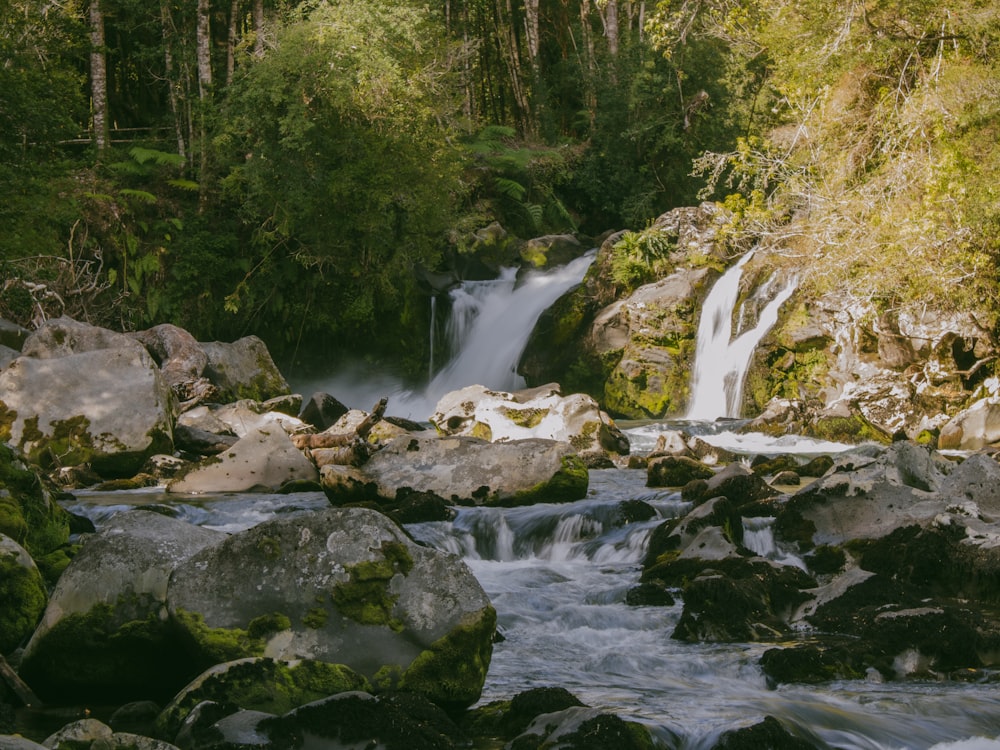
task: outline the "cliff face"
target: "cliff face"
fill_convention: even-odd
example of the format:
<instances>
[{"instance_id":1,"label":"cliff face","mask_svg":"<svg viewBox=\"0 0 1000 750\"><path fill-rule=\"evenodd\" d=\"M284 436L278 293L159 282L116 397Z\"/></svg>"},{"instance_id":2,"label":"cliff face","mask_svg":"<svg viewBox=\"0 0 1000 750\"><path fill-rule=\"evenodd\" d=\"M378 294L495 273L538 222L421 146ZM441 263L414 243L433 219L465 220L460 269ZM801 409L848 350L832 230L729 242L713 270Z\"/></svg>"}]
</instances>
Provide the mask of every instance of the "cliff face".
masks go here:
<instances>
[{"instance_id":1,"label":"cliff face","mask_svg":"<svg viewBox=\"0 0 1000 750\"><path fill-rule=\"evenodd\" d=\"M757 324L763 307L781 284L797 283L796 291L782 304L777 322L754 350L737 410L744 419L767 415L754 426L777 432L793 431L833 438L886 440L903 431L911 437L936 432L980 391L998 351L996 334L979 322L992 317L987 305L969 310L943 309L920 299L890 307L878 298L861 299L845 288L820 292L808 281L822 266L814 258L792 257L788 247L777 243L768 248L760 246L743 266L736 303L723 314L730 315L733 339ZM726 266L732 267L741 249L726 232L733 215L714 204L676 210L661 217L645 234L657 232L670 243L655 280L632 289L622 286L614 258L622 253L622 233L610 236L583 284L563 298L539 321L520 368L530 384L558 381L568 390L587 391L619 418L682 417L689 407L696 355L696 337L705 299Z\"/></svg>"}]
</instances>

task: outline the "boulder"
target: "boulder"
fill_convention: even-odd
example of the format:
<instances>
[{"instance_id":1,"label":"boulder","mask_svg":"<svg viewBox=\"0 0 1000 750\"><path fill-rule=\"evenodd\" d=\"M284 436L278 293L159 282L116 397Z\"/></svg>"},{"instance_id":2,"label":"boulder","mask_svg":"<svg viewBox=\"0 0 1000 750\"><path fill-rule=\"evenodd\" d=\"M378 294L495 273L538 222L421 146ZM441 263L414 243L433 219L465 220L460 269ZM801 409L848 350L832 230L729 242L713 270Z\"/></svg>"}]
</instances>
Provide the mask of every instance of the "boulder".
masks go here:
<instances>
[{"instance_id":1,"label":"boulder","mask_svg":"<svg viewBox=\"0 0 1000 750\"><path fill-rule=\"evenodd\" d=\"M26 648L19 672L44 700L112 701L142 697L161 700L171 696L202 669L181 657L181 647L166 619L167 581L174 567L197 551L220 541L225 535L145 510L135 510L113 516L98 535L88 536L53 591L43 617Z\"/></svg>"},{"instance_id":2,"label":"boulder","mask_svg":"<svg viewBox=\"0 0 1000 750\"><path fill-rule=\"evenodd\" d=\"M23 547L6 535L0 533L0 600L4 603L0 611L0 655L8 654L26 641L33 631L45 608L47 597L45 584L32 558Z\"/></svg>"},{"instance_id":3,"label":"boulder","mask_svg":"<svg viewBox=\"0 0 1000 750\"><path fill-rule=\"evenodd\" d=\"M555 712L540 715L511 743L510 747L557 747L566 750L586 750L590 748L615 748L619 750L648 750L654 746L648 728L636 722L629 722L614 714L609 714L594 708L574 706Z\"/></svg>"},{"instance_id":4,"label":"boulder","mask_svg":"<svg viewBox=\"0 0 1000 750\"><path fill-rule=\"evenodd\" d=\"M166 381L185 407L204 401L218 401L218 389L202 376L208 361L207 354L192 335L185 330L170 324L163 324L131 335L142 344L156 360Z\"/></svg>"},{"instance_id":5,"label":"boulder","mask_svg":"<svg viewBox=\"0 0 1000 750\"><path fill-rule=\"evenodd\" d=\"M668 455L650 459L647 465L647 479L646 486L651 487L681 487L696 479L707 480L713 476L713 471L696 459L686 456Z\"/></svg>"},{"instance_id":6,"label":"boulder","mask_svg":"<svg viewBox=\"0 0 1000 750\"><path fill-rule=\"evenodd\" d=\"M269 521L235 535L194 555L174 570L167 593L170 615L192 642L202 667L249 656L265 656L277 659L310 659L346 665L382 687L396 686L424 694L436 702L451 706L467 706L479 698L492 650L496 614L478 582L461 560L413 542L401 528L376 511L358 508L333 508L317 513Z\"/></svg>"},{"instance_id":7,"label":"boulder","mask_svg":"<svg viewBox=\"0 0 1000 750\"><path fill-rule=\"evenodd\" d=\"M312 426L318 431L323 431L333 426L343 416L349 411L348 407L328 393L322 392L316 392L307 400L303 404L298 416L300 420Z\"/></svg>"},{"instance_id":8,"label":"boulder","mask_svg":"<svg viewBox=\"0 0 1000 750\"><path fill-rule=\"evenodd\" d=\"M292 442L286 432L281 427L273 426L269 429L256 429L234 443L229 449L207 459L181 477L170 482L167 486L168 492L181 493L274 491L291 482L318 482L319 475L315 467Z\"/></svg>"},{"instance_id":9,"label":"boulder","mask_svg":"<svg viewBox=\"0 0 1000 750\"><path fill-rule=\"evenodd\" d=\"M479 385L473 385L443 396L430 420L441 435L470 435L494 442L503 442L531 438L540 438L570 443L585 462L598 463L612 455L626 455L629 451L629 443L610 417L602 411L594 399L584 394L561 395L557 385L550 385L514 394L491 390Z\"/></svg>"},{"instance_id":10,"label":"boulder","mask_svg":"<svg viewBox=\"0 0 1000 750\"><path fill-rule=\"evenodd\" d=\"M269 430L273 428L279 428L289 434L295 434L312 429L299 418L285 412L270 408L269 404L247 399L243 399L225 404L206 404L197 406L180 415L176 423L182 426L223 435L234 435L242 438L258 430Z\"/></svg>"},{"instance_id":11,"label":"boulder","mask_svg":"<svg viewBox=\"0 0 1000 750\"><path fill-rule=\"evenodd\" d=\"M203 374L219 389L219 398L225 402L246 399L261 401L290 393L289 386L274 363L264 342L256 336L248 336L231 343L219 342L203 342L201 345L208 360Z\"/></svg>"},{"instance_id":12,"label":"boulder","mask_svg":"<svg viewBox=\"0 0 1000 750\"><path fill-rule=\"evenodd\" d=\"M74 353L69 346L76 339L68 338L44 356L22 356L0 373L0 439L9 442L32 462L47 470L89 463L102 476L131 476L153 453L171 453L174 398L153 360L142 346L127 336L109 337L121 346ZM103 341L104 334L95 334ZM34 351L44 354L37 346Z\"/></svg>"},{"instance_id":13,"label":"boulder","mask_svg":"<svg viewBox=\"0 0 1000 750\"><path fill-rule=\"evenodd\" d=\"M759 750L764 747L770 750L818 750L820 746L791 734L778 719L772 716L765 716L761 722L748 727L728 730L722 733L716 743L712 746L711 750Z\"/></svg>"},{"instance_id":14,"label":"boulder","mask_svg":"<svg viewBox=\"0 0 1000 750\"><path fill-rule=\"evenodd\" d=\"M263 657L238 660L217 665L207 670L182 689L159 715L156 722L157 735L173 738L193 709L202 702L209 701L242 709L277 715L283 714L302 705L339 693L359 690L370 691L371 687L366 679L349 668L342 665L310 660L280 661Z\"/></svg>"},{"instance_id":15,"label":"boulder","mask_svg":"<svg viewBox=\"0 0 1000 750\"><path fill-rule=\"evenodd\" d=\"M47 320L26 338L21 350L23 356L39 359L51 359L65 357L83 353L105 350L120 350L145 351L144 347L128 335L85 323L66 317Z\"/></svg>"},{"instance_id":16,"label":"boulder","mask_svg":"<svg viewBox=\"0 0 1000 750\"><path fill-rule=\"evenodd\" d=\"M973 405L957 414L942 427L938 439L938 448L944 450L977 450L1000 441L1000 397L992 396L976 401Z\"/></svg>"},{"instance_id":17,"label":"boulder","mask_svg":"<svg viewBox=\"0 0 1000 750\"><path fill-rule=\"evenodd\" d=\"M367 463L347 474L339 467L323 466L321 482L331 502L354 501L360 493L392 501L402 492L432 493L452 503L507 506L526 505L538 502L567 502L585 497L589 483L589 472L570 444L537 438L499 443L491 443L472 437L432 437L404 436L393 440L371 457Z\"/></svg>"},{"instance_id":18,"label":"boulder","mask_svg":"<svg viewBox=\"0 0 1000 750\"><path fill-rule=\"evenodd\" d=\"M19 351L0 344L0 372L7 367L21 355Z\"/></svg>"},{"instance_id":19,"label":"boulder","mask_svg":"<svg viewBox=\"0 0 1000 750\"><path fill-rule=\"evenodd\" d=\"M551 268L568 263L583 253L584 247L575 236L568 234L560 234L556 235L547 235L529 239L521 249L520 253L522 261L534 268L539 269Z\"/></svg>"},{"instance_id":20,"label":"boulder","mask_svg":"<svg viewBox=\"0 0 1000 750\"><path fill-rule=\"evenodd\" d=\"M30 334L29 330L8 320L0 318L0 346L19 352Z\"/></svg>"}]
</instances>

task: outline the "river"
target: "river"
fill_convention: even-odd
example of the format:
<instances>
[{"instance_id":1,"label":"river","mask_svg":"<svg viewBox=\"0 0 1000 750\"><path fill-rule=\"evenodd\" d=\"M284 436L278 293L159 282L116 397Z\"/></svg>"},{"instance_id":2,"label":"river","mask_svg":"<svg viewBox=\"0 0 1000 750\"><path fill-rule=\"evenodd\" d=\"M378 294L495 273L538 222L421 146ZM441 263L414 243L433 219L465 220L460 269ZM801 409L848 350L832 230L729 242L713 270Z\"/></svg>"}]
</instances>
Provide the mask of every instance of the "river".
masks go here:
<instances>
[{"instance_id":1,"label":"river","mask_svg":"<svg viewBox=\"0 0 1000 750\"><path fill-rule=\"evenodd\" d=\"M752 724L771 714L817 746L863 750L1000 750L1000 694L994 684L844 681L817 686L768 686L756 660L772 643L688 644L670 638L683 605L630 607L624 603L627 590L636 583L650 532L661 520L685 513L687 506L676 492L645 488L645 471L610 469L592 472L588 498L574 503L509 509L462 508L453 522L410 525L409 532L420 541L462 556L492 599L504 640L496 645L482 700L505 699L534 686L563 686L588 704L647 724L665 748L710 748L723 730ZM123 493L79 493L69 509L89 516L98 526L114 512L137 505L157 505L161 511L204 526L233 533L279 514L310 512L328 505L322 493L180 497L147 490ZM621 523L618 508L623 500L641 500L656 509L657 517L645 522ZM661 425L650 425L626 431L639 450L650 444ZM760 448L751 438L722 435L715 442L747 450ZM839 446L798 442L789 448L787 438L781 447L815 453ZM762 551L779 557L765 537Z\"/></svg>"}]
</instances>

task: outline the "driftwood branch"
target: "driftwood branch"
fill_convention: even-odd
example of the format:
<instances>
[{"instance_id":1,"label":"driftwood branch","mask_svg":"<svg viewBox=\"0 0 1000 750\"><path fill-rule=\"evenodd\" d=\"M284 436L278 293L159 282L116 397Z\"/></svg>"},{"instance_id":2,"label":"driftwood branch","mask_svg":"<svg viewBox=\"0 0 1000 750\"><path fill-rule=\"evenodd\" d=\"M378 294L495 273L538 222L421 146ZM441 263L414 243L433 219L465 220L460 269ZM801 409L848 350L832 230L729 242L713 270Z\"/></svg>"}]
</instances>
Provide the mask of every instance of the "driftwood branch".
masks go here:
<instances>
[{"instance_id":1,"label":"driftwood branch","mask_svg":"<svg viewBox=\"0 0 1000 750\"><path fill-rule=\"evenodd\" d=\"M6 684L23 704L27 707L37 708L41 707L42 703L27 684L23 682L17 673L10 666L2 655L0 655L0 681Z\"/></svg>"}]
</instances>

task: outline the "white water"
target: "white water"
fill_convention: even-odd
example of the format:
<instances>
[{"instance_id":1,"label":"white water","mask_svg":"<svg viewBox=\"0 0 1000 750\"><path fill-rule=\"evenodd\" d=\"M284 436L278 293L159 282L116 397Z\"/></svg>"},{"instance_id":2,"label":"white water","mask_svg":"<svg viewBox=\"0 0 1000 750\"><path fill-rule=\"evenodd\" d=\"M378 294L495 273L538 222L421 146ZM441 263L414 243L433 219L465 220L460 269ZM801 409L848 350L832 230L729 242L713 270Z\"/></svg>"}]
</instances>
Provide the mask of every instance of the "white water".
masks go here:
<instances>
[{"instance_id":1,"label":"white water","mask_svg":"<svg viewBox=\"0 0 1000 750\"><path fill-rule=\"evenodd\" d=\"M560 296L581 282L597 253L592 251L563 266L545 271L530 271L518 281L516 269L505 269L497 280L464 283L450 293L451 309L445 329L450 351L457 352L441 370L432 376L424 388L415 390L407 388L396 378L383 372L373 373L348 368L339 374L321 382L302 385L298 388L304 393L320 390L330 393L351 408L369 409L382 396L389 396L387 413L423 422L432 415L439 400L448 393L472 385L481 385L501 391L515 391L525 387L525 381L515 370L537 320Z\"/></svg>"},{"instance_id":2,"label":"white water","mask_svg":"<svg viewBox=\"0 0 1000 750\"><path fill-rule=\"evenodd\" d=\"M734 333L732 319L738 296L743 267L752 256L752 251L745 255L719 278L705 299L700 320L691 385L692 396L686 419L709 421L722 417L739 418L743 384L753 353L760 341L775 324L781 305L793 294L795 283L789 283L774 291L774 278L759 291L761 298L754 300L765 304L754 326Z\"/></svg>"},{"instance_id":3,"label":"white water","mask_svg":"<svg viewBox=\"0 0 1000 750\"><path fill-rule=\"evenodd\" d=\"M493 601L504 640L496 645L481 701L509 698L531 687L563 686L589 705L648 725L662 748L692 750L712 748L722 731L759 722L766 715L776 716L790 730L820 747L862 750L999 750L1000 695L995 686L946 682L894 682L839 681L822 685L769 687L756 662L773 643L688 644L670 638L682 610L682 603L669 607L628 607L624 595L637 581L650 532L663 519L680 516L690 508L675 492L645 489L645 472L624 470L592 471L590 497L574 503L506 509L462 508L454 522L410 525L409 529L420 541L463 557ZM132 493L82 493L70 510L90 516L99 527L112 511L139 504L160 503L161 510L201 525L233 532L279 515L311 512L329 505L321 492L296 495L231 495L180 499L148 491ZM657 518L623 525L617 507L622 500L641 500L657 510ZM763 523L749 530L759 551L775 560L780 557Z\"/></svg>"}]
</instances>

